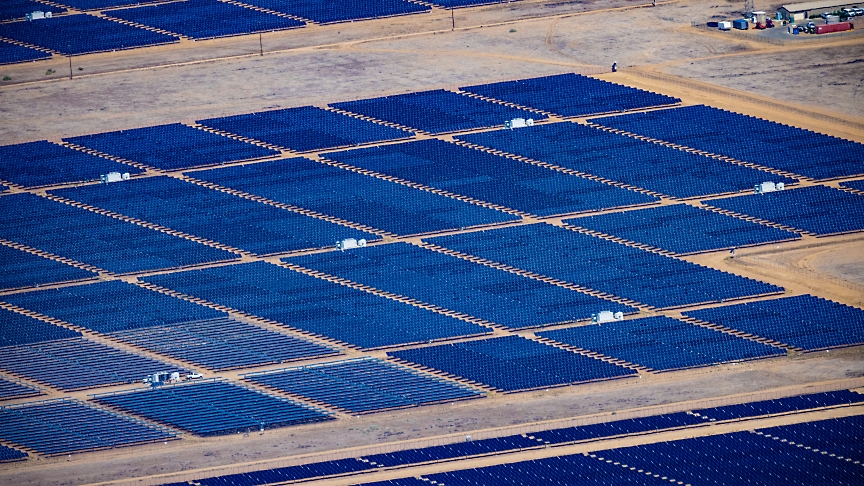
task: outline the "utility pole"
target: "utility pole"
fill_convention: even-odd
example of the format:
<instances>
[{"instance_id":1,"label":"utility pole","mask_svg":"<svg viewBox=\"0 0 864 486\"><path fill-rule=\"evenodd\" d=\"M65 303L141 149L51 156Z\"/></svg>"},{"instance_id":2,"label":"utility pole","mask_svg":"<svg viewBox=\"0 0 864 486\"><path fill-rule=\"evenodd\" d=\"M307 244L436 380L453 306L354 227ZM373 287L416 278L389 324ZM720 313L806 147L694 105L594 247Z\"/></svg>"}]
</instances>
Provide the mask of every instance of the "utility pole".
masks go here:
<instances>
[{"instance_id":1,"label":"utility pole","mask_svg":"<svg viewBox=\"0 0 864 486\"><path fill-rule=\"evenodd\" d=\"M455 21L454 10L452 2L452 0L451 1L451 20L452 24L451 31L455 31Z\"/></svg>"},{"instance_id":2,"label":"utility pole","mask_svg":"<svg viewBox=\"0 0 864 486\"><path fill-rule=\"evenodd\" d=\"M259 42L260 56L263 56L263 47L262 34L263 33L259 32Z\"/></svg>"},{"instance_id":3,"label":"utility pole","mask_svg":"<svg viewBox=\"0 0 864 486\"><path fill-rule=\"evenodd\" d=\"M67 49L69 60L69 72L70 70L69 79L72 80L73 78L72 63L72 59L71 46L67 45Z\"/></svg>"}]
</instances>

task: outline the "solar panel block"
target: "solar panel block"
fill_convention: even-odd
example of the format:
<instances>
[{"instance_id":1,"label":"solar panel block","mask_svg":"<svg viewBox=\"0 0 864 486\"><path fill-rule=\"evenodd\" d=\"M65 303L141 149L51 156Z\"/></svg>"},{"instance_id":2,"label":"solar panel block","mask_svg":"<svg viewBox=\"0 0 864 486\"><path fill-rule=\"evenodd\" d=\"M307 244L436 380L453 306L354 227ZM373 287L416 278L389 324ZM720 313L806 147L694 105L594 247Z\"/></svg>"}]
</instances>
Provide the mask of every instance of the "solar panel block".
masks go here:
<instances>
[{"instance_id":1,"label":"solar panel block","mask_svg":"<svg viewBox=\"0 0 864 486\"><path fill-rule=\"evenodd\" d=\"M532 118L536 120L547 118L539 113L515 108L444 90L419 92L331 104L332 107L436 134L486 127L502 126L504 122L516 118Z\"/></svg>"},{"instance_id":2,"label":"solar panel block","mask_svg":"<svg viewBox=\"0 0 864 486\"><path fill-rule=\"evenodd\" d=\"M15 461L22 460L26 459L29 455L25 452L9 447L0 445L0 462L10 462Z\"/></svg>"},{"instance_id":3,"label":"solar panel block","mask_svg":"<svg viewBox=\"0 0 864 486\"><path fill-rule=\"evenodd\" d=\"M789 190L785 190L742 197L736 197L711 200L706 203L711 206L782 224L820 236L864 230L864 196L823 186L810 186Z\"/></svg>"},{"instance_id":4,"label":"solar panel block","mask_svg":"<svg viewBox=\"0 0 864 486\"><path fill-rule=\"evenodd\" d=\"M864 156L864 144L854 142L753 117L700 105L596 119L591 122L710 152L817 179L833 178L864 174L860 161ZM819 147L818 153L812 153L813 147ZM770 181L776 178L764 178Z\"/></svg>"},{"instance_id":5,"label":"solar panel block","mask_svg":"<svg viewBox=\"0 0 864 486\"><path fill-rule=\"evenodd\" d=\"M379 236L320 219L235 196L169 177L151 177L115 184L88 186L52 191L57 195L170 228L257 254L267 254L328 247L345 238L365 239L369 241L380 240Z\"/></svg>"},{"instance_id":6,"label":"solar panel block","mask_svg":"<svg viewBox=\"0 0 864 486\"><path fill-rule=\"evenodd\" d=\"M686 316L777 341L807 351L812 351L836 347L849 346L864 343L864 310L809 295L796 296L685 312Z\"/></svg>"},{"instance_id":7,"label":"solar panel block","mask_svg":"<svg viewBox=\"0 0 864 486\"><path fill-rule=\"evenodd\" d=\"M45 4L30 0L4 0L0 7L0 21L14 20L19 19L24 19L26 15L35 11L50 12L53 14L66 12L65 8L58 7Z\"/></svg>"},{"instance_id":8,"label":"solar panel block","mask_svg":"<svg viewBox=\"0 0 864 486\"><path fill-rule=\"evenodd\" d=\"M420 234L516 220L517 216L395 183L301 158L272 161L264 164L253 164L196 172L192 176L196 178L270 199L275 201L300 207L398 235Z\"/></svg>"},{"instance_id":9,"label":"solar panel block","mask_svg":"<svg viewBox=\"0 0 864 486\"><path fill-rule=\"evenodd\" d=\"M184 372L185 370L169 364L113 348L82 338L71 338L14 346L0 347L0 368L17 375L67 391L138 382L148 374L159 372Z\"/></svg>"},{"instance_id":10,"label":"solar panel block","mask_svg":"<svg viewBox=\"0 0 864 486\"><path fill-rule=\"evenodd\" d=\"M0 65L11 64L51 58L51 53L37 50L32 48L6 42L0 41Z\"/></svg>"},{"instance_id":11,"label":"solar panel block","mask_svg":"<svg viewBox=\"0 0 864 486\"><path fill-rule=\"evenodd\" d=\"M609 322L601 324L542 332L537 335L578 348L594 351L657 371L661 371L708 366L716 364L785 355L785 350L710 329L697 326L664 316Z\"/></svg>"},{"instance_id":12,"label":"solar panel block","mask_svg":"<svg viewBox=\"0 0 864 486\"><path fill-rule=\"evenodd\" d=\"M178 41L176 37L89 15L69 15L29 22L15 22L0 25L0 37L47 49L65 55L76 55L172 43Z\"/></svg>"},{"instance_id":13,"label":"solar panel block","mask_svg":"<svg viewBox=\"0 0 864 486\"><path fill-rule=\"evenodd\" d=\"M187 0L183 2L168 3L145 7L104 12L106 16L139 24L182 35L195 40L281 30L305 26L305 22L291 18L271 14L215 0Z\"/></svg>"},{"instance_id":14,"label":"solar panel block","mask_svg":"<svg viewBox=\"0 0 864 486\"><path fill-rule=\"evenodd\" d=\"M512 1L519 1L517 0L433 0L424 2L444 8L452 8L469 7L501 3L509 3Z\"/></svg>"},{"instance_id":15,"label":"solar panel block","mask_svg":"<svg viewBox=\"0 0 864 486\"><path fill-rule=\"evenodd\" d=\"M21 193L0 197L0 237L114 272L121 273L185 266L237 258L235 254L147 228L27 193Z\"/></svg>"},{"instance_id":16,"label":"solar panel block","mask_svg":"<svg viewBox=\"0 0 864 486\"><path fill-rule=\"evenodd\" d=\"M353 414L366 413L481 397L481 393L463 386L424 375L412 370L373 358L362 358L280 370L259 374L245 375L252 382L313 400Z\"/></svg>"},{"instance_id":17,"label":"solar panel block","mask_svg":"<svg viewBox=\"0 0 864 486\"><path fill-rule=\"evenodd\" d=\"M700 415L703 419L713 421L734 420L772 415L795 413L810 410L864 403L864 395L848 390L838 390L834 391L794 396L768 400L716 407L707 409L694 410L693 413Z\"/></svg>"},{"instance_id":18,"label":"solar panel block","mask_svg":"<svg viewBox=\"0 0 864 486\"><path fill-rule=\"evenodd\" d=\"M98 181L101 175L111 172L138 174L144 170L46 141L38 141L23 144L0 146L0 179L26 187L42 186L74 182Z\"/></svg>"},{"instance_id":19,"label":"solar panel block","mask_svg":"<svg viewBox=\"0 0 864 486\"><path fill-rule=\"evenodd\" d=\"M36 286L49 283L80 280L98 277L96 273L85 270L5 246L0 245L0 265L4 270L0 275L0 289L9 289Z\"/></svg>"},{"instance_id":20,"label":"solar panel block","mask_svg":"<svg viewBox=\"0 0 864 486\"><path fill-rule=\"evenodd\" d=\"M0 400L7 400L41 395L43 393L40 390L16 381L12 381L5 379L0 379ZM2 452L0 452L0 461L2 461Z\"/></svg>"},{"instance_id":21,"label":"solar panel block","mask_svg":"<svg viewBox=\"0 0 864 486\"><path fill-rule=\"evenodd\" d=\"M679 204L593 216L564 220L570 226L596 231L635 242L649 245L683 255L688 254L799 239L799 234L744 220L683 204Z\"/></svg>"},{"instance_id":22,"label":"solar panel block","mask_svg":"<svg viewBox=\"0 0 864 486\"><path fill-rule=\"evenodd\" d=\"M655 197L551 170L500 156L442 141L434 139L326 154L324 158L423 184L427 186L541 216L589 211L657 202Z\"/></svg>"},{"instance_id":23,"label":"solar panel block","mask_svg":"<svg viewBox=\"0 0 864 486\"><path fill-rule=\"evenodd\" d=\"M288 263L323 272L377 288L516 329L589 319L592 314L605 310L628 313L638 312L634 308L511 273L502 271L408 244L393 244L372 246L344 252L309 255L284 259Z\"/></svg>"},{"instance_id":24,"label":"solar panel block","mask_svg":"<svg viewBox=\"0 0 864 486\"><path fill-rule=\"evenodd\" d=\"M861 191L864 191L864 179L860 180L846 181L841 183L841 186L854 189Z\"/></svg>"},{"instance_id":25,"label":"solar panel block","mask_svg":"<svg viewBox=\"0 0 864 486\"><path fill-rule=\"evenodd\" d=\"M676 307L706 302L715 302L749 296L781 292L782 288L625 245L545 224L534 224L466 234L426 239L430 243L461 252L629 299L659 308Z\"/></svg>"},{"instance_id":26,"label":"solar panel block","mask_svg":"<svg viewBox=\"0 0 864 486\"><path fill-rule=\"evenodd\" d=\"M202 486L223 486L227 484L234 486L250 486L287 481L296 481L326 476L343 475L361 471L369 471L378 467L354 458L347 458L329 461L293 466L226 475L194 480Z\"/></svg>"},{"instance_id":27,"label":"solar panel block","mask_svg":"<svg viewBox=\"0 0 864 486\"><path fill-rule=\"evenodd\" d=\"M164 429L127 417L104 410L92 407L78 401L67 399L26 403L14 406L0 407L0 438L6 442L28 448L45 455L67 454L175 439L176 435Z\"/></svg>"},{"instance_id":28,"label":"solar panel block","mask_svg":"<svg viewBox=\"0 0 864 486\"><path fill-rule=\"evenodd\" d=\"M265 142L272 145L300 152L312 151L365 144L382 141L407 138L413 133L312 106L300 107L215 118L197 121L202 125Z\"/></svg>"},{"instance_id":29,"label":"solar panel block","mask_svg":"<svg viewBox=\"0 0 864 486\"><path fill-rule=\"evenodd\" d=\"M254 430L319 422L333 419L332 415L299 403L259 392L227 382L207 381L193 384L185 384L119 394L100 395L93 398L99 403L179 428L199 436L215 436Z\"/></svg>"},{"instance_id":30,"label":"solar panel block","mask_svg":"<svg viewBox=\"0 0 864 486\"><path fill-rule=\"evenodd\" d=\"M15 346L54 340L77 337L82 336L79 332L42 321L31 317L16 313L6 309L0 308L0 343L0 347Z\"/></svg>"},{"instance_id":31,"label":"solar panel block","mask_svg":"<svg viewBox=\"0 0 864 486\"><path fill-rule=\"evenodd\" d=\"M665 146L611 133L592 127L571 123L554 123L513 130L496 131L457 136L461 140L601 177L674 197L685 198L752 190L754 185L767 180L789 184L796 180Z\"/></svg>"},{"instance_id":32,"label":"solar panel block","mask_svg":"<svg viewBox=\"0 0 864 486\"><path fill-rule=\"evenodd\" d=\"M165 170L173 170L267 157L278 155L278 151L258 146L181 124L171 124L81 136L64 139L66 141L134 162Z\"/></svg>"},{"instance_id":33,"label":"solar panel block","mask_svg":"<svg viewBox=\"0 0 864 486\"><path fill-rule=\"evenodd\" d=\"M637 375L636 371L517 336L504 337L388 352L389 355L401 360L436 369L463 379L483 384L504 392L513 392L546 387L617 378Z\"/></svg>"},{"instance_id":34,"label":"solar panel block","mask_svg":"<svg viewBox=\"0 0 864 486\"><path fill-rule=\"evenodd\" d=\"M287 2L280 0L243 0L243 3L311 20L323 24L375 18L409 14L430 11L429 6L402 0L330 0L326 2L322 2L315 0L298 0Z\"/></svg>"},{"instance_id":35,"label":"solar panel block","mask_svg":"<svg viewBox=\"0 0 864 486\"><path fill-rule=\"evenodd\" d=\"M860 462L864 460L864 449L861 444L861 437L864 437L864 416L858 415L854 416L808 422L762 429L757 429L757 433L762 433L771 438L775 437L808 447L839 456L838 459L849 459Z\"/></svg>"},{"instance_id":36,"label":"solar panel block","mask_svg":"<svg viewBox=\"0 0 864 486\"><path fill-rule=\"evenodd\" d=\"M460 90L568 117L624 111L649 107L679 103L680 99L617 84L576 74L565 74L464 87Z\"/></svg>"},{"instance_id":37,"label":"solar panel block","mask_svg":"<svg viewBox=\"0 0 864 486\"><path fill-rule=\"evenodd\" d=\"M375 348L463 336L486 334L490 329L416 307L262 262L226 266L195 271L146 277L147 281L219 304L281 323L294 328L365 348Z\"/></svg>"}]
</instances>

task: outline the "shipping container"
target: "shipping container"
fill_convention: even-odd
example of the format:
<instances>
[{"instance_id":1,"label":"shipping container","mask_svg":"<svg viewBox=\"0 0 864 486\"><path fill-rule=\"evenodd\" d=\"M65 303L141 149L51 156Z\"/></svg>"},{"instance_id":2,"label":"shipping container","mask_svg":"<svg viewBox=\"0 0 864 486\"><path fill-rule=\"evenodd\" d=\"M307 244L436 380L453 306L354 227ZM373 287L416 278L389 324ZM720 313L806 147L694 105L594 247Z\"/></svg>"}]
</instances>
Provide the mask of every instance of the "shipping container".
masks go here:
<instances>
[{"instance_id":1,"label":"shipping container","mask_svg":"<svg viewBox=\"0 0 864 486\"><path fill-rule=\"evenodd\" d=\"M822 34L836 32L848 31L853 29L853 25L848 22L841 22L841 23L818 25L816 27L816 34Z\"/></svg>"},{"instance_id":2,"label":"shipping container","mask_svg":"<svg viewBox=\"0 0 864 486\"><path fill-rule=\"evenodd\" d=\"M718 29L726 31L731 30L732 26L732 23L728 21L723 21L718 23Z\"/></svg>"},{"instance_id":3,"label":"shipping container","mask_svg":"<svg viewBox=\"0 0 864 486\"><path fill-rule=\"evenodd\" d=\"M749 24L747 20L745 19L737 19L733 21L733 26L735 29L744 30L748 30L749 28Z\"/></svg>"}]
</instances>

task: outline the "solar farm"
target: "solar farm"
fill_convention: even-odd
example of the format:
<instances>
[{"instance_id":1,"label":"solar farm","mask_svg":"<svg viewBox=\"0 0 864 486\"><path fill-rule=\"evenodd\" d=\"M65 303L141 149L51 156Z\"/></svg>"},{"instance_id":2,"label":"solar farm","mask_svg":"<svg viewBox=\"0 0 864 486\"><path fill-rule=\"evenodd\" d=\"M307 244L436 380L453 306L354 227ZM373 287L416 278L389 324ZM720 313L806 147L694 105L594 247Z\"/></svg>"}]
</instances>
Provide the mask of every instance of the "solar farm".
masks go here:
<instances>
[{"instance_id":1,"label":"solar farm","mask_svg":"<svg viewBox=\"0 0 864 486\"><path fill-rule=\"evenodd\" d=\"M816 113L751 94L633 66L622 69L562 60L568 47L550 40L556 26L604 15L638 19L688 2L630 5L613 0L578 6L531 0L514 2L437 0L241 1L14 0L0 7L0 66L15 74L68 64L69 79L54 77L0 86L0 118L0 220L0 484L307 485L737 484L861 484L864 468L864 116ZM403 50L421 58L429 45L456 59L491 34L538 38L558 61L516 49L418 78L398 65ZM41 125L13 125L11 99L28 96L47 115ZM65 103L79 95L94 107L77 114ZM124 96L138 101L121 113L111 106ZM303 59L311 73L292 71L292 59ZM73 71L73 66L99 66L102 72ZM382 57L366 66L360 59L371 52ZM731 41L681 30L721 44Z\"/></svg>"}]
</instances>

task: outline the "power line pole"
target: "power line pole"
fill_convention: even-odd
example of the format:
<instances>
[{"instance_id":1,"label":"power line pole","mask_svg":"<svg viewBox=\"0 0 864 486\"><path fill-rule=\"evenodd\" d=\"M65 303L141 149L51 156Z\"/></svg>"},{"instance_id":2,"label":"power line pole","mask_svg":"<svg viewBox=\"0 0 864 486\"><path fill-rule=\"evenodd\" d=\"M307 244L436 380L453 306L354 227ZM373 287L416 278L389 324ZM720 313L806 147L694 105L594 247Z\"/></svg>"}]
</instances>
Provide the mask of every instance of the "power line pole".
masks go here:
<instances>
[{"instance_id":1,"label":"power line pole","mask_svg":"<svg viewBox=\"0 0 864 486\"><path fill-rule=\"evenodd\" d=\"M452 0L451 1L451 20L452 24L451 31L455 31L455 20L453 4L452 5Z\"/></svg>"}]
</instances>

